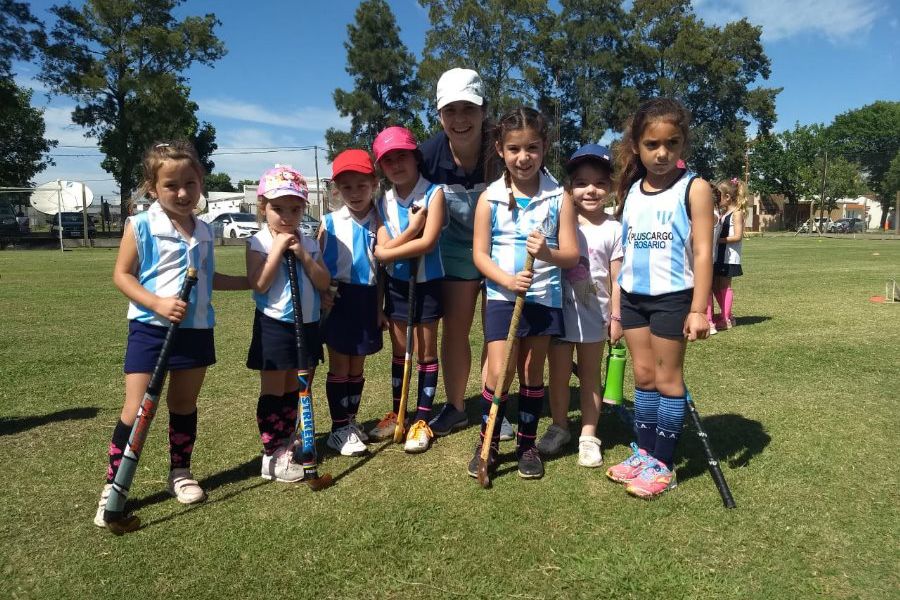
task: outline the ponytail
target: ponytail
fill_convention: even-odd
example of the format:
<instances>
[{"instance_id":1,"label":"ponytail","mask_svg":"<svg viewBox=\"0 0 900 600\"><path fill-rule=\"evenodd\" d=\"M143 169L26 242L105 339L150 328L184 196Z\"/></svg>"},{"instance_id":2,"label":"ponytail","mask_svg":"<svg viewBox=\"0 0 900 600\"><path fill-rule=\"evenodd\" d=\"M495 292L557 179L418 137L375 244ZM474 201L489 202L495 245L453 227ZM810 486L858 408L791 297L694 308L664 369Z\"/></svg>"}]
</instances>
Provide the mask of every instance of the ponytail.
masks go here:
<instances>
[{"instance_id":1,"label":"ponytail","mask_svg":"<svg viewBox=\"0 0 900 600\"><path fill-rule=\"evenodd\" d=\"M746 184L738 178L733 178L729 180L720 180L715 184L715 188L721 193L729 196L734 204L737 210L742 212L746 208L748 197L748 193Z\"/></svg>"}]
</instances>

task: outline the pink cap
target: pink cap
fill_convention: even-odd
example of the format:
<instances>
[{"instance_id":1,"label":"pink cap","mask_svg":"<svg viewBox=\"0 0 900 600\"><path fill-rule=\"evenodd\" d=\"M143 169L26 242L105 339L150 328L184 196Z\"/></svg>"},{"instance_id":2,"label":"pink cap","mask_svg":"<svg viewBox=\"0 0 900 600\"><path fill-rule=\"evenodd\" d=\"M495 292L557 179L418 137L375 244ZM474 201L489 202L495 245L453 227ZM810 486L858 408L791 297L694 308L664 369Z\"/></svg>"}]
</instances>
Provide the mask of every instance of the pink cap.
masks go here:
<instances>
[{"instance_id":1,"label":"pink cap","mask_svg":"<svg viewBox=\"0 0 900 600\"><path fill-rule=\"evenodd\" d=\"M349 171L372 175L376 173L369 154L365 150L357 149L349 149L342 152L335 157L332 166L332 179L334 179L343 172Z\"/></svg>"},{"instance_id":2,"label":"pink cap","mask_svg":"<svg viewBox=\"0 0 900 600\"><path fill-rule=\"evenodd\" d=\"M373 152L375 156L375 161L378 162L387 153L394 150L417 150L418 145L412 132L405 128L397 126L393 126L385 129L378 134L373 143Z\"/></svg>"},{"instance_id":3,"label":"pink cap","mask_svg":"<svg viewBox=\"0 0 900 600\"><path fill-rule=\"evenodd\" d=\"M308 188L307 181L300 172L288 166L278 165L264 172L260 179L257 191L258 196L262 196L270 200L284 196L297 196L305 200L308 198Z\"/></svg>"}]
</instances>

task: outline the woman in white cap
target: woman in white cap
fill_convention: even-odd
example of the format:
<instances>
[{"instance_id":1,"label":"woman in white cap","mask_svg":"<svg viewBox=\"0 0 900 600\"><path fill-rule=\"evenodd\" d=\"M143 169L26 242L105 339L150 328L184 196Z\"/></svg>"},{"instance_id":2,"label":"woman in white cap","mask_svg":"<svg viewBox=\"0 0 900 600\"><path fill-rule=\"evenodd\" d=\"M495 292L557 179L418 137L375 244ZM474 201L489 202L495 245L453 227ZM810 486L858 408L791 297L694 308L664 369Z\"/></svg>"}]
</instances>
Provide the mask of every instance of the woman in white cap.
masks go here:
<instances>
[{"instance_id":1,"label":"woman in white cap","mask_svg":"<svg viewBox=\"0 0 900 600\"><path fill-rule=\"evenodd\" d=\"M422 155L421 170L426 179L443 187L447 213L440 243L442 259L445 271L442 294L445 299L441 352L447 401L442 410L429 424L435 436L445 435L468 424L464 403L464 399L471 366L471 352L469 337L477 299L482 287L482 276L474 264L472 256L474 210L478 198L493 174L484 171L499 171L496 154L490 150L489 122L487 116L483 82L478 73L470 69L454 68L443 73L438 82L436 97L438 114L443 130L419 146ZM505 419L501 429L501 439L515 439L512 428Z\"/></svg>"}]
</instances>

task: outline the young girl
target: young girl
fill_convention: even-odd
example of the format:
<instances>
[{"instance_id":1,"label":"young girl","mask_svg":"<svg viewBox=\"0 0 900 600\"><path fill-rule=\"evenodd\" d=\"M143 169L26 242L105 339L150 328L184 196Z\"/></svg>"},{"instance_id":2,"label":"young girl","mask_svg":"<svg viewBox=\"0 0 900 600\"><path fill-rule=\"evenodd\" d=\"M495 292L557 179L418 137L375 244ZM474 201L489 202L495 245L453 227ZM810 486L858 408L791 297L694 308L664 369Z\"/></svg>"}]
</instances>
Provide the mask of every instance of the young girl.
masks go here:
<instances>
[{"instance_id":1,"label":"young girl","mask_svg":"<svg viewBox=\"0 0 900 600\"><path fill-rule=\"evenodd\" d=\"M733 299L732 278L742 275L741 259L742 239L744 227L744 210L747 198L746 185L741 181L734 178L716 183L716 188L720 196L719 205L722 215L719 220L721 232L716 239L717 245L716 259L713 268L713 291L721 310L721 318L716 324L719 329L730 329L735 325L732 315Z\"/></svg>"},{"instance_id":2,"label":"young girl","mask_svg":"<svg viewBox=\"0 0 900 600\"><path fill-rule=\"evenodd\" d=\"M363 370L366 356L382 349L382 317L374 251L378 222L373 200L377 187L375 170L367 151L352 148L339 154L334 160L332 178L343 202L341 209L325 215L319 233L319 241L325 264L332 279L338 283L331 310L323 325L323 338L328 348L329 370L326 381L326 392L332 423L332 433L326 444L346 456L359 456L366 452L366 437L355 422L364 384Z\"/></svg>"},{"instance_id":3,"label":"young girl","mask_svg":"<svg viewBox=\"0 0 900 600\"><path fill-rule=\"evenodd\" d=\"M291 437L295 429L299 391L297 379L297 350L289 271L284 255L287 249L296 255L297 279L300 295L309 378L311 387L316 366L323 358L319 328L319 292L328 289L331 278L325 267L316 241L303 235L297 228L307 205L308 189L306 179L297 171L287 166L276 166L262 174L257 190L258 208L267 225L247 241L246 253L247 276L256 305L252 338L247 361L248 368L260 371L261 384L256 416L264 453L261 476L265 479L287 482L300 481L303 476L303 467L292 460Z\"/></svg>"},{"instance_id":4,"label":"young girl","mask_svg":"<svg viewBox=\"0 0 900 600\"><path fill-rule=\"evenodd\" d=\"M525 301L510 361L517 369L520 383L517 446L518 472L522 478L540 478L544 471L540 455L534 444L544 395L543 370L551 336L564 335L560 268L573 268L578 260L575 213L571 200L564 199L562 187L542 169L547 146L546 121L538 111L523 107L504 114L495 130L495 148L505 164L505 173L482 193L476 208L473 253L475 264L487 279L487 305L483 336L487 347L487 372L482 398L482 437L468 466L468 474L476 478L481 444L490 443L488 469L496 468L499 437L499 426L491 440L484 439L486 421L495 393L501 394L497 425L505 412L507 389L495 389L506 351L506 340L517 293L526 293ZM535 257L533 271L524 270L526 251Z\"/></svg>"},{"instance_id":5,"label":"young girl","mask_svg":"<svg viewBox=\"0 0 900 600\"><path fill-rule=\"evenodd\" d=\"M106 484L102 491L93 523L105 528L104 508L142 399L148 385L170 323L181 323L175 333L168 366L169 380L166 400L169 411L170 468L167 489L179 502L187 504L203 501L207 496L191 473L190 465L197 429L197 398L208 366L215 363L213 328L215 320L211 299L212 289L231 290L248 289L246 278L217 274L214 269L213 234L209 225L197 219L193 212L201 196L204 170L194 148L186 141L171 141L156 144L147 150L143 158L144 181L141 190L155 200L147 210L127 219L112 278L116 286L130 301L128 313L129 329L125 359L125 402L110 442ZM198 269L198 280L187 303L180 301L178 295L189 267Z\"/></svg>"},{"instance_id":6,"label":"young girl","mask_svg":"<svg viewBox=\"0 0 900 600\"><path fill-rule=\"evenodd\" d=\"M569 440L567 413L569 401L569 384L573 351L577 347L578 357L582 420L578 464L587 467L602 466L601 442L597 435L601 402L599 370L606 338L615 342L623 336L620 321L609 319L610 309L613 315L620 315L617 279L622 259L621 224L607 217L605 210L612 183L612 169L609 149L595 144L588 144L576 151L566 165L568 176L567 190L572 196L577 210L579 259L575 268L563 270L563 312L566 335L554 339L549 353L550 389L550 408L553 422L536 446L543 455L556 454Z\"/></svg>"},{"instance_id":7,"label":"young girl","mask_svg":"<svg viewBox=\"0 0 900 600\"><path fill-rule=\"evenodd\" d=\"M417 408L405 442L405 452L421 453L429 448L434 432L428 427L438 379L437 326L442 314L441 283L444 273L438 241L444 218L444 197L441 188L431 183L418 173L419 157L416 140L410 131L401 127L390 127L378 134L372 147L376 162L392 185L385 193L378 207L381 222L375 254L378 260L386 263L387 279L385 302L385 313L388 319L392 345L392 379L393 407L381 424L370 433L377 439L393 434L392 418L395 425L400 408L406 344L406 328L409 315L408 297L410 276L416 275L416 299L413 316L418 378Z\"/></svg>"},{"instance_id":8,"label":"young girl","mask_svg":"<svg viewBox=\"0 0 900 600\"><path fill-rule=\"evenodd\" d=\"M683 423L686 395L682 371L686 340L704 339L708 334L706 311L712 272L712 193L708 183L676 164L688 151L690 115L682 105L672 99L656 98L641 105L624 133L620 158L623 164L617 189L622 226L623 262L619 277L621 289L621 315L611 314L612 319L620 318L632 360L635 385L635 426L638 438L631 457L606 471L612 481L625 483L628 494L650 499L676 486L673 458Z\"/></svg>"}]
</instances>

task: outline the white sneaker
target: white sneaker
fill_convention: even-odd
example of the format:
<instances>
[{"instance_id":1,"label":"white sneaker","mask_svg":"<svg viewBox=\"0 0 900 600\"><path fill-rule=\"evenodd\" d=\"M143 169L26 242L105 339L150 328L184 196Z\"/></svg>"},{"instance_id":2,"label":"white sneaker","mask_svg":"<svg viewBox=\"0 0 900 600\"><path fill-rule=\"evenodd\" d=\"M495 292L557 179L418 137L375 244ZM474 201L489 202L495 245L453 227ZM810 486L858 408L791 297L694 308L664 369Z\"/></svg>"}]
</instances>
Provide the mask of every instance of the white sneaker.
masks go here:
<instances>
[{"instance_id":1,"label":"white sneaker","mask_svg":"<svg viewBox=\"0 0 900 600\"><path fill-rule=\"evenodd\" d=\"M103 487L99 501L97 511L93 521L96 526L102 528L108 527L104 518L105 507L112 488L112 484L108 483Z\"/></svg>"},{"instance_id":2,"label":"white sneaker","mask_svg":"<svg viewBox=\"0 0 900 600\"><path fill-rule=\"evenodd\" d=\"M568 443L571 439L571 435L569 431L555 424L551 424L545 433L536 444L539 451L542 455L553 455L558 453L564 445Z\"/></svg>"},{"instance_id":3,"label":"white sneaker","mask_svg":"<svg viewBox=\"0 0 900 600\"><path fill-rule=\"evenodd\" d=\"M408 432L404 447L405 452L410 453L421 453L426 451L430 446L431 441L434 436L432 431L425 421L420 419L413 424Z\"/></svg>"},{"instance_id":4,"label":"white sneaker","mask_svg":"<svg viewBox=\"0 0 900 600\"><path fill-rule=\"evenodd\" d=\"M364 443L369 442L369 436L365 433L356 420L355 417L350 419L349 425L354 428L355 434L356 432L358 439Z\"/></svg>"},{"instance_id":5,"label":"white sneaker","mask_svg":"<svg viewBox=\"0 0 900 600\"><path fill-rule=\"evenodd\" d=\"M168 479L168 492L173 496L182 504L191 504L204 501L207 497L205 492L193 477L189 469L185 468L177 468L170 471Z\"/></svg>"},{"instance_id":6,"label":"white sneaker","mask_svg":"<svg viewBox=\"0 0 900 600\"><path fill-rule=\"evenodd\" d=\"M355 430L350 424L331 433L327 439L326 445L344 456L359 456L366 453L367 449L366 445L360 440Z\"/></svg>"},{"instance_id":7,"label":"white sneaker","mask_svg":"<svg viewBox=\"0 0 900 600\"><path fill-rule=\"evenodd\" d=\"M601 441L597 438L593 436L579 436L579 454L578 463L580 466L592 468L601 466L603 462L601 451Z\"/></svg>"},{"instance_id":8,"label":"white sneaker","mask_svg":"<svg viewBox=\"0 0 900 600\"><path fill-rule=\"evenodd\" d=\"M709 325L709 335L714 335L718 333L718 331L714 323L710 322Z\"/></svg>"},{"instance_id":9,"label":"white sneaker","mask_svg":"<svg viewBox=\"0 0 900 600\"><path fill-rule=\"evenodd\" d=\"M292 460L293 449L291 445L279 447L273 455L263 455L262 462L261 477L268 480L274 480L280 482L291 483L303 480L304 472L302 466Z\"/></svg>"}]
</instances>

